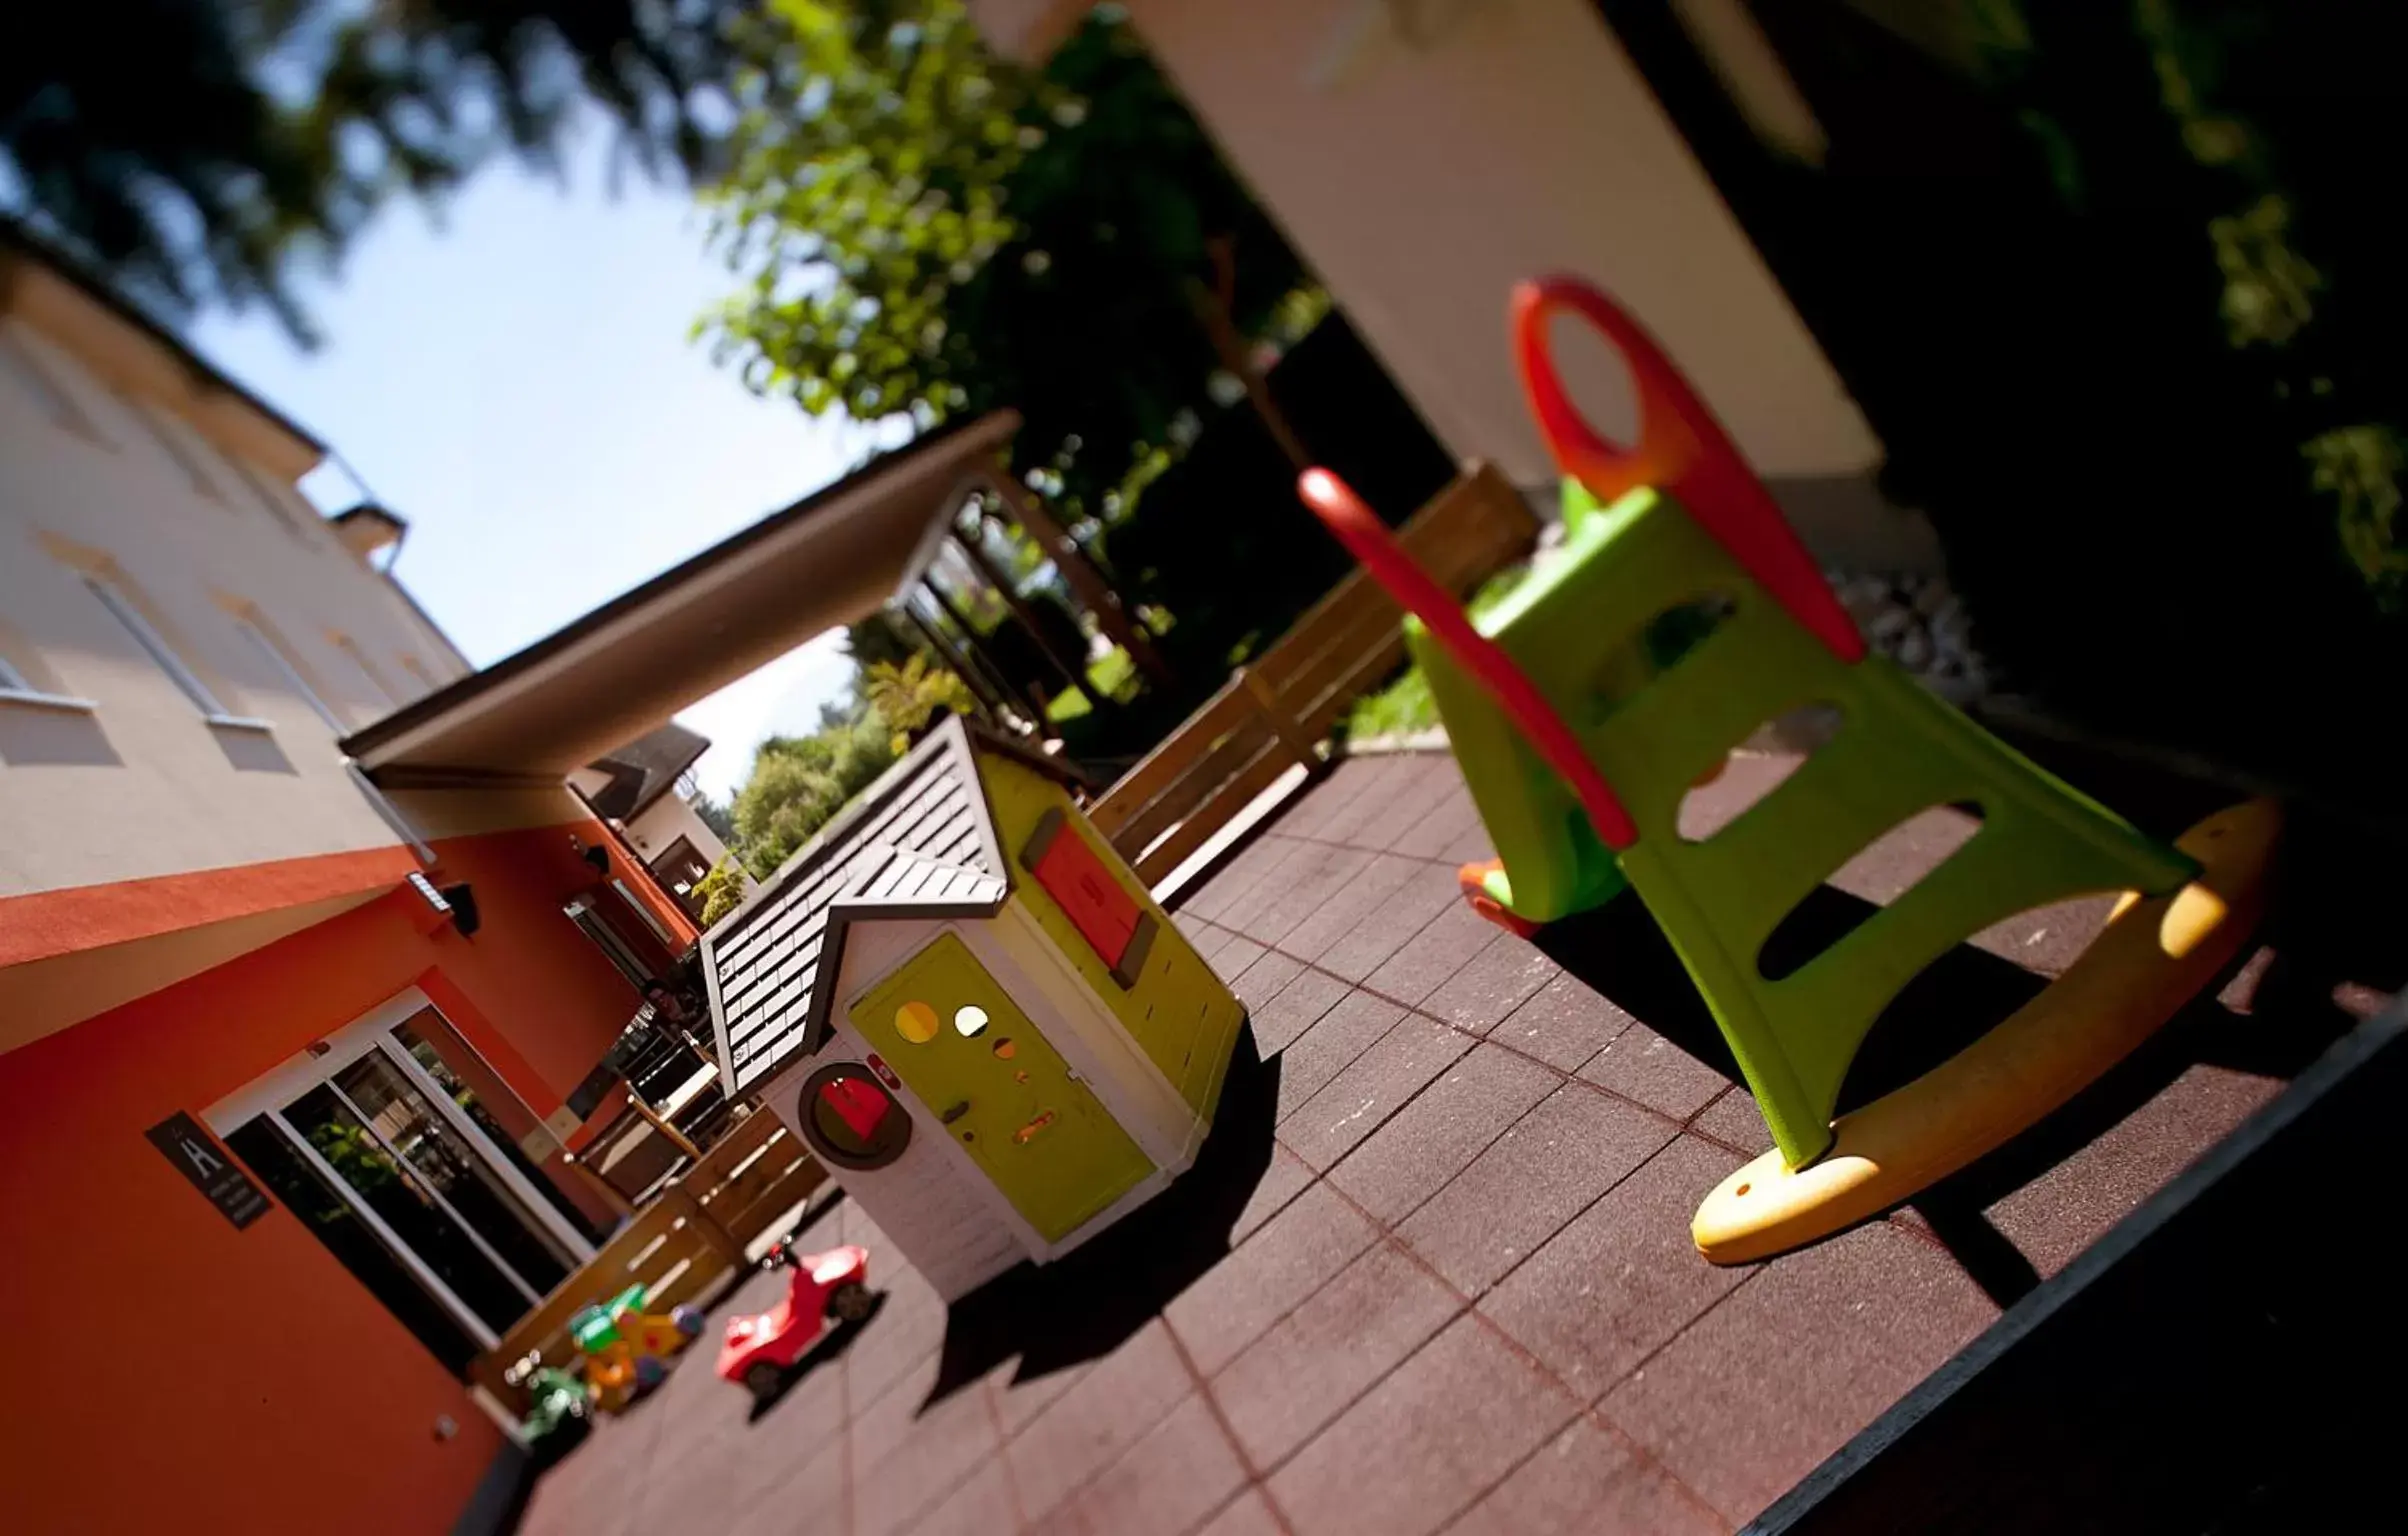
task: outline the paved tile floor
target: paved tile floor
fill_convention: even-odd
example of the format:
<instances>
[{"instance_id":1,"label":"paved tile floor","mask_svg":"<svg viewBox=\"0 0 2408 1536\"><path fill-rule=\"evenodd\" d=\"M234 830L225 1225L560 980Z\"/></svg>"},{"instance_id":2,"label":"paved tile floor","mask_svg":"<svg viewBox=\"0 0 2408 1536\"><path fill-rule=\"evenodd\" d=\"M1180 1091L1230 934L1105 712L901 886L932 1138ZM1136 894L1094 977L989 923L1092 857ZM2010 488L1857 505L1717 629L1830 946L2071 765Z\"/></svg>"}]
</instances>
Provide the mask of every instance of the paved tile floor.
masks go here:
<instances>
[{"instance_id":1,"label":"paved tile floor","mask_svg":"<svg viewBox=\"0 0 2408 1536\"><path fill-rule=\"evenodd\" d=\"M1725 1531L1741 1525L2273 1094L2313 1046L2269 1047L2284 1010L2200 1007L2047 1128L1918 1205L1771 1264L1716 1270L1694 1254L1687 1223L1704 1192L1769 1140L1642 916L1525 943L1479 921L1455 897L1454 866L1490 850L1451 759L1406 754L1346 761L1181 903L1178 924L1250 1005L1255 1041L1203 1164L1149 1226L1136 1220L1053 1270L1021 1274L950 1314L847 1202L818 1217L803 1243L867 1242L889 1293L880 1312L762 1413L690 1358L656 1397L603 1429L538 1485L522 1529L571 1536L648 1531L1099 1533L1122 1536ZM2000 926L1967 953L2007 1004L2072 955L2101 911L2084 902ZM1919 827L1834 881L1878 901L1953 841L1942 825ZM781 1282L752 1278L721 1310L758 1310ZM1911 1043L1889 1071L1916 1071Z\"/></svg>"}]
</instances>

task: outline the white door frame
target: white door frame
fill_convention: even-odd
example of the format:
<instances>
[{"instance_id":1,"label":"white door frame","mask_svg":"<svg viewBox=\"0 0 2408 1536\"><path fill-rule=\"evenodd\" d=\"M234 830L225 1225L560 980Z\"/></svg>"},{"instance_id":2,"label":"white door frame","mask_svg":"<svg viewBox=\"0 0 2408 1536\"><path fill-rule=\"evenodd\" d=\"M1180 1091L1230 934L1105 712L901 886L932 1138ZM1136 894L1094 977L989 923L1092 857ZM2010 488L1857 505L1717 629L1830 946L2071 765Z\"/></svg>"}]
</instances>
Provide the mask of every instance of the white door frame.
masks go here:
<instances>
[{"instance_id":1,"label":"white door frame","mask_svg":"<svg viewBox=\"0 0 2408 1536\"><path fill-rule=\"evenodd\" d=\"M498 1337L343 1180L282 1112L285 1106L314 1088L326 1085L354 1112L383 1149L404 1169L416 1174L332 1075L368 1054L377 1053L393 1064L499 1179L537 1224L538 1234L556 1248L570 1272L593 1257L594 1246L532 1185L498 1146L400 1044L392 1031L427 1009L451 1022L423 991L412 986L212 1105L201 1118L219 1136L264 1115L384 1244L486 1349L497 1346ZM530 1311L543 1297L486 1243L483 1237L431 1186L428 1193L471 1241L527 1299Z\"/></svg>"},{"instance_id":2,"label":"white door frame","mask_svg":"<svg viewBox=\"0 0 2408 1536\"><path fill-rule=\"evenodd\" d=\"M317 1043L323 1050L305 1050L210 1108L203 1118L219 1135L259 1114L279 1108L372 1049L380 1049L482 1157L564 1253L571 1270L594 1257L595 1247L518 1169L512 1160L393 1037L391 1031L423 1010L432 1010L459 1034L458 1026L422 991L413 986Z\"/></svg>"},{"instance_id":3,"label":"white door frame","mask_svg":"<svg viewBox=\"0 0 2408 1536\"><path fill-rule=\"evenodd\" d=\"M445 1117L446 1122L469 1138L472 1147L541 1226L540 1236L550 1239L571 1271L592 1258L596 1247L520 1170L504 1149L455 1102L441 1084L400 1043L389 1028L375 1034L376 1046ZM433 1009L457 1035L457 1029L439 1009Z\"/></svg>"}]
</instances>

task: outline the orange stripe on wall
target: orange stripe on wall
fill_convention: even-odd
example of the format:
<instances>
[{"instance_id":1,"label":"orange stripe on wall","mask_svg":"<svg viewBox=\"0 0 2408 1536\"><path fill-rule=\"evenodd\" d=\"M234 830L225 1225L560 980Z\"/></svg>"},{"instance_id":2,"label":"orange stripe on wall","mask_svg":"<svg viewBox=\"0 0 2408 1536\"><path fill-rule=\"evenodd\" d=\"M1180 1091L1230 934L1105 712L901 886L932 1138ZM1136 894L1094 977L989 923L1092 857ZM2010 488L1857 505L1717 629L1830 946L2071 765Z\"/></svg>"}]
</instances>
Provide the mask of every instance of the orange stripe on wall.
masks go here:
<instances>
[{"instance_id":1,"label":"orange stripe on wall","mask_svg":"<svg viewBox=\"0 0 2408 1536\"><path fill-rule=\"evenodd\" d=\"M398 882L419 866L406 847L391 847L318 855L0 897L0 966L8 966L373 889Z\"/></svg>"}]
</instances>

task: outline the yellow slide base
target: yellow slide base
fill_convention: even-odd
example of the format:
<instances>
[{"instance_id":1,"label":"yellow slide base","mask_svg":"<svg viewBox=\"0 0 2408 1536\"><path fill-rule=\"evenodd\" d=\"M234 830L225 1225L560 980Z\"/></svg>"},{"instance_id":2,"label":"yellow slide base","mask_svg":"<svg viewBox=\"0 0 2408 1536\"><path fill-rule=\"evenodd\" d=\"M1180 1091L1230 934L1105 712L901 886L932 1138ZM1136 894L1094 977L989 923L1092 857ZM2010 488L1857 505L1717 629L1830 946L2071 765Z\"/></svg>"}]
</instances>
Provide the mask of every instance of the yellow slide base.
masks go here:
<instances>
[{"instance_id":1,"label":"yellow slide base","mask_svg":"<svg viewBox=\"0 0 2408 1536\"><path fill-rule=\"evenodd\" d=\"M1693 1219L1693 1240L1709 1262L1728 1265L1762 1260L1819 1239L1896 1205L2006 1142L2081 1091L2160 1028L2235 956L2258 923L2283 817L2273 801L2253 801L2218 812L2177 838L2177 846L2201 865L2200 876L2180 891L2146 900L2128 892L2087 950L2047 989L1958 1055L1905 1086L1835 1121L1836 1142L1823 1158L1793 1172L1774 1150L1741 1167L1706 1197Z\"/></svg>"}]
</instances>

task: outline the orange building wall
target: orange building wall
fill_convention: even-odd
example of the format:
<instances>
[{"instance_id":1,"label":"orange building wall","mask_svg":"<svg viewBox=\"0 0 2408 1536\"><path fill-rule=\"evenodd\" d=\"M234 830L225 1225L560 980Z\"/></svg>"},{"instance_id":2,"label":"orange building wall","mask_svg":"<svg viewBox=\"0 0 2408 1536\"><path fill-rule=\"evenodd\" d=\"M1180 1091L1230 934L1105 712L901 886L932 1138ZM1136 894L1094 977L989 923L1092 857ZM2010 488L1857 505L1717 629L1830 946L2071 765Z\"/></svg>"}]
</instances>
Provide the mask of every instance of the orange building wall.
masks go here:
<instances>
[{"instance_id":1,"label":"orange building wall","mask_svg":"<svg viewBox=\"0 0 2408 1536\"><path fill-rule=\"evenodd\" d=\"M613 871L678 940L681 948L699 940L701 930L651 874L641 851L626 836L595 822L595 836L607 836L613 859Z\"/></svg>"},{"instance_id":2,"label":"orange building wall","mask_svg":"<svg viewBox=\"0 0 2408 1536\"><path fill-rule=\"evenodd\" d=\"M554 1108L597 1060L638 1003L633 991L559 909L595 877L570 846L566 826L453 840L438 847L440 879L474 884L483 927L464 939L407 888L0 1058L0 1315L16 1320L0 1386L11 1404L0 1439L0 1525L33 1533L147 1528L251 1532L446 1532L503 1440L459 1383L280 1205L238 1233L143 1136L178 1109L200 1116L210 1104L411 985L421 984L540 1115ZM439 1441L435 1421L448 1413L458 1435Z\"/></svg>"},{"instance_id":3,"label":"orange building wall","mask_svg":"<svg viewBox=\"0 0 2408 1536\"><path fill-rule=\"evenodd\" d=\"M540 1116L557 1109L596 1063L643 1000L563 913L564 904L579 894L592 894L600 878L570 839L590 847L605 836L598 822L442 839L432 845L439 861L428 877L441 886L466 881L474 890L481 926L472 940L444 931L453 949L482 962L472 1000L505 1038L499 1047L467 1022L454 1021ZM668 957L638 922L614 930L661 963ZM628 879L629 888L642 895L646 886ZM611 1022L597 1033L594 1021L603 1016Z\"/></svg>"}]
</instances>

